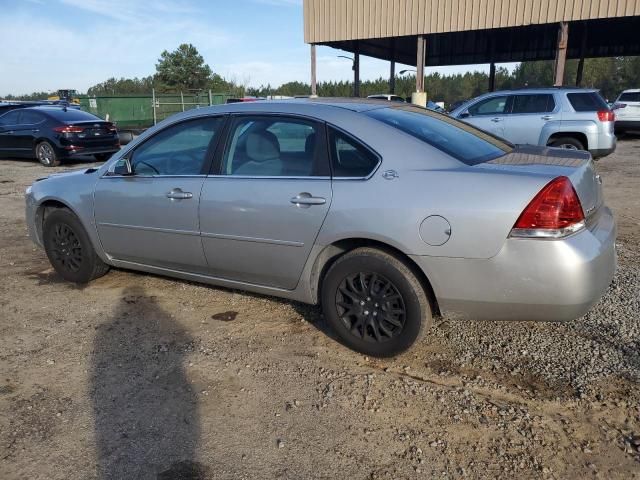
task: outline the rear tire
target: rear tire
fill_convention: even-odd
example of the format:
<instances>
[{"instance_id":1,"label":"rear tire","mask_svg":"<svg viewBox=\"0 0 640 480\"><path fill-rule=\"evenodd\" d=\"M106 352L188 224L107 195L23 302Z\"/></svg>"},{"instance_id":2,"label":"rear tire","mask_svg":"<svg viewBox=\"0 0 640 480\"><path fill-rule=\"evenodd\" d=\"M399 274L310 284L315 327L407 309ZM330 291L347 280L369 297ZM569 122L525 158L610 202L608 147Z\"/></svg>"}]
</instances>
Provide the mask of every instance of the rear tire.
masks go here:
<instances>
[{"instance_id":1,"label":"rear tire","mask_svg":"<svg viewBox=\"0 0 640 480\"><path fill-rule=\"evenodd\" d=\"M56 153L55 149L51 143L47 141L42 141L36 145L35 150L35 155L41 164L47 167L54 167L59 166L61 162Z\"/></svg>"},{"instance_id":2,"label":"rear tire","mask_svg":"<svg viewBox=\"0 0 640 480\"><path fill-rule=\"evenodd\" d=\"M110 267L98 257L87 234L78 218L70 211L66 209L56 209L45 218L43 229L43 238L45 251L50 262L59 275L71 282L84 284L107 273Z\"/></svg>"},{"instance_id":3,"label":"rear tire","mask_svg":"<svg viewBox=\"0 0 640 480\"><path fill-rule=\"evenodd\" d=\"M376 357L390 357L407 350L419 337L424 327L432 324L432 314L429 302L422 283L404 261L382 250L366 247L353 250L340 257L327 271L321 287L321 300L323 312L328 323L346 346L361 353Z\"/></svg>"},{"instance_id":4,"label":"rear tire","mask_svg":"<svg viewBox=\"0 0 640 480\"><path fill-rule=\"evenodd\" d=\"M549 145L550 146L558 148L563 148L573 150L585 150L585 146L580 141L575 138L571 137L559 137L554 139Z\"/></svg>"}]
</instances>

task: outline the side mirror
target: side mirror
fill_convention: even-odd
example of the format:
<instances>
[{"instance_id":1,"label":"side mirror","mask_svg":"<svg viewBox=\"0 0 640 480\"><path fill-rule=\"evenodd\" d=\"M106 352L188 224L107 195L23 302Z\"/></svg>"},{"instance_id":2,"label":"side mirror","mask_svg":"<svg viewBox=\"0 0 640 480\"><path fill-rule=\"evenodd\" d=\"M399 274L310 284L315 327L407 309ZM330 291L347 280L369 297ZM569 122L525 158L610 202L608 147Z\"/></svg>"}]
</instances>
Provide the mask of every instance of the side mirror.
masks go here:
<instances>
[{"instance_id":1,"label":"side mirror","mask_svg":"<svg viewBox=\"0 0 640 480\"><path fill-rule=\"evenodd\" d=\"M470 115L468 111L466 111L464 112L460 114L459 114L458 118L466 118L470 117Z\"/></svg>"},{"instance_id":2,"label":"side mirror","mask_svg":"<svg viewBox=\"0 0 640 480\"><path fill-rule=\"evenodd\" d=\"M128 158L120 158L116 163L113 170L113 175L125 176L129 176L133 175L133 171L131 163Z\"/></svg>"}]
</instances>

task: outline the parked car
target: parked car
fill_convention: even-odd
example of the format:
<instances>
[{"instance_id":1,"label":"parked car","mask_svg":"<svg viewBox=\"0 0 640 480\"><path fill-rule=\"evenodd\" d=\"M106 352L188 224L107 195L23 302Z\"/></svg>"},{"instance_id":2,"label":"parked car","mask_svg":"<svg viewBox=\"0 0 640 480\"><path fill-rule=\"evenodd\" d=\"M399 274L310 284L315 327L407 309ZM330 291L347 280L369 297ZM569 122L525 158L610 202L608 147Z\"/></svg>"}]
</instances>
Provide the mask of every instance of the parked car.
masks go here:
<instances>
[{"instance_id":1,"label":"parked car","mask_svg":"<svg viewBox=\"0 0 640 480\"><path fill-rule=\"evenodd\" d=\"M613 107L616 116L615 125L616 132L623 133L627 131L640 131L640 89L630 89L622 92L615 101Z\"/></svg>"},{"instance_id":2,"label":"parked car","mask_svg":"<svg viewBox=\"0 0 640 480\"><path fill-rule=\"evenodd\" d=\"M426 109L427 108L434 111L445 114L447 113L445 109L436 103L430 100L428 100L426 105Z\"/></svg>"},{"instance_id":3,"label":"parked car","mask_svg":"<svg viewBox=\"0 0 640 480\"><path fill-rule=\"evenodd\" d=\"M44 165L49 167L58 166L63 159L79 155L93 155L99 161L104 161L120 149L116 126L84 111L56 106L38 106L12 110L0 116L0 156L36 158Z\"/></svg>"},{"instance_id":4,"label":"parked car","mask_svg":"<svg viewBox=\"0 0 640 480\"><path fill-rule=\"evenodd\" d=\"M407 349L438 313L478 319L567 320L582 316L610 285L615 269L615 224L611 211L604 205L600 182L589 153L532 146L517 147L448 116L407 104L316 99L227 104L177 114L148 130L99 168L54 175L36 182L26 190L26 218L31 238L44 249L55 270L67 281L84 283L105 274L110 266L156 273L322 305L325 317L343 343L367 355L390 356Z\"/></svg>"},{"instance_id":5,"label":"parked car","mask_svg":"<svg viewBox=\"0 0 640 480\"><path fill-rule=\"evenodd\" d=\"M516 144L526 144L548 146L577 150L588 150L594 158L602 157L614 152L616 145L616 138L614 134L614 125L615 115L597 90L574 88L541 88L491 92L478 97L458 107L451 112L452 116L496 135Z\"/></svg>"},{"instance_id":6,"label":"parked car","mask_svg":"<svg viewBox=\"0 0 640 480\"><path fill-rule=\"evenodd\" d=\"M366 98L373 99L384 100L404 103L405 101L406 100L402 97L394 94L372 94L374 95L370 95Z\"/></svg>"}]
</instances>

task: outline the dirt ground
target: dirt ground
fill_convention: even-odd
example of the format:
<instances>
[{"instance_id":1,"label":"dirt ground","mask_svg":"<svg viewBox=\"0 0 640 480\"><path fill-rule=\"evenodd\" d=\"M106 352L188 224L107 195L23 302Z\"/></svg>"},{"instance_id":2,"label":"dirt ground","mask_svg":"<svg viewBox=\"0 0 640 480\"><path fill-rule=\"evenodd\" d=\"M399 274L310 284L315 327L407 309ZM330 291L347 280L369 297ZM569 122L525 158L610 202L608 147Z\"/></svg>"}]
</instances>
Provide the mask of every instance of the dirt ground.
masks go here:
<instances>
[{"instance_id":1,"label":"dirt ground","mask_svg":"<svg viewBox=\"0 0 640 480\"><path fill-rule=\"evenodd\" d=\"M598 162L608 204L614 209L619 226L620 276L603 302L586 318L567 324L468 322L440 319L419 345L400 357L379 361L349 351L334 340L317 308L271 298L116 269L82 289L64 282L52 271L44 253L29 241L23 217L23 191L34 179L53 172L33 161L0 161L0 479L281 479L492 478L640 478L640 317L638 283L640 267L640 137L621 140L616 153Z\"/></svg>"}]
</instances>

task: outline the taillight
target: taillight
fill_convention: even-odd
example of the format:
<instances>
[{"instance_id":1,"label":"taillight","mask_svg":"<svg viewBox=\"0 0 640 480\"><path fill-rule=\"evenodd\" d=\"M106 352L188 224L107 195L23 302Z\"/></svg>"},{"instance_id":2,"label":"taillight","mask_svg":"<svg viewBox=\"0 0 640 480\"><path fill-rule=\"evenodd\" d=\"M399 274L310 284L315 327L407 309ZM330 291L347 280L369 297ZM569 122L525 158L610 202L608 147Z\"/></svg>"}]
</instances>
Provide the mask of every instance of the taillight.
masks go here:
<instances>
[{"instance_id":1,"label":"taillight","mask_svg":"<svg viewBox=\"0 0 640 480\"><path fill-rule=\"evenodd\" d=\"M511 232L511 236L517 237L540 238L558 238L566 236L584 227L585 223L585 216L578 196L569 179L565 175L554 179L543 188L526 207L516 222Z\"/></svg>"},{"instance_id":2,"label":"taillight","mask_svg":"<svg viewBox=\"0 0 640 480\"><path fill-rule=\"evenodd\" d=\"M611 122L615 121L615 114L613 111L609 110L601 110L597 112L598 117L601 122Z\"/></svg>"},{"instance_id":3,"label":"taillight","mask_svg":"<svg viewBox=\"0 0 640 480\"><path fill-rule=\"evenodd\" d=\"M110 122L107 126L108 131L112 132L116 132L117 130L116 125L111 123Z\"/></svg>"},{"instance_id":4,"label":"taillight","mask_svg":"<svg viewBox=\"0 0 640 480\"><path fill-rule=\"evenodd\" d=\"M54 126L53 131L60 133L81 133L85 130L84 129L83 127L68 125L63 126L55 127Z\"/></svg>"}]
</instances>

